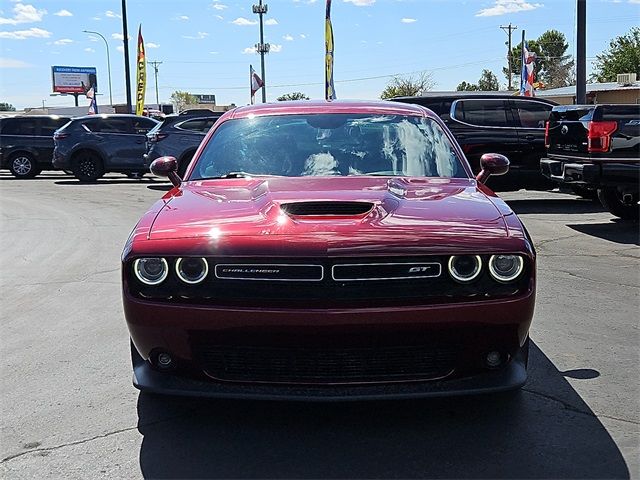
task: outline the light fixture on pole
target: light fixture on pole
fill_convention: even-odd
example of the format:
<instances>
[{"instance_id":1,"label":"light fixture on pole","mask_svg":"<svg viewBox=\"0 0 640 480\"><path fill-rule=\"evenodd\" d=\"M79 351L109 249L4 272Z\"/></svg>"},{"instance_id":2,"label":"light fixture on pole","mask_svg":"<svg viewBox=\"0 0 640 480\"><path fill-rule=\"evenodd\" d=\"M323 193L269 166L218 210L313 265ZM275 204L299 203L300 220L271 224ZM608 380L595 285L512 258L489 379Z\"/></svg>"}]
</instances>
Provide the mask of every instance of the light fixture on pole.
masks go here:
<instances>
[{"instance_id":1,"label":"light fixture on pole","mask_svg":"<svg viewBox=\"0 0 640 480\"><path fill-rule=\"evenodd\" d=\"M269 52L270 48L270 44L264 43L263 22L263 15L267 14L268 8L267 4L263 4L261 0L259 0L259 5L253 5L253 13L259 15L260 35L260 43L256 44L256 48L257 52L261 55L261 78L263 82L262 91L262 102L266 104L266 91L265 68L264 55Z\"/></svg>"},{"instance_id":2,"label":"light fixture on pole","mask_svg":"<svg viewBox=\"0 0 640 480\"><path fill-rule=\"evenodd\" d=\"M83 30L84 33L97 35L102 38L105 43L107 55L108 77L109 88L110 104L113 108L112 92L111 75L110 60L110 56L108 43L106 39L103 35L98 32L93 31Z\"/></svg>"}]
</instances>

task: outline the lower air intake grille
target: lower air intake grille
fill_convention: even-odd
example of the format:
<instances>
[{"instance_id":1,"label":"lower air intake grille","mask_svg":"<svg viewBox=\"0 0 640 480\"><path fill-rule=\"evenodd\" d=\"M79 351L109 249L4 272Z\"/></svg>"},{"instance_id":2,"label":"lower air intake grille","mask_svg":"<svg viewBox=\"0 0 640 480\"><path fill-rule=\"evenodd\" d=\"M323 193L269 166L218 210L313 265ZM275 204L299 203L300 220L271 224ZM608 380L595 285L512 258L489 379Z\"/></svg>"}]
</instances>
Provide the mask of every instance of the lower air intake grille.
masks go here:
<instances>
[{"instance_id":1,"label":"lower air intake grille","mask_svg":"<svg viewBox=\"0 0 640 480\"><path fill-rule=\"evenodd\" d=\"M354 348L300 348L233 346L208 346L194 346L196 356L207 374L219 380L246 382L326 384L361 382L379 382L425 380L441 378L451 373L454 369L454 350L438 349L422 346L406 346Z\"/></svg>"},{"instance_id":2,"label":"lower air intake grille","mask_svg":"<svg viewBox=\"0 0 640 480\"><path fill-rule=\"evenodd\" d=\"M340 216L361 215L370 211L373 207L373 203L363 202L341 202L331 201L329 202L301 202L280 204L281 209L289 215L296 216Z\"/></svg>"}]
</instances>

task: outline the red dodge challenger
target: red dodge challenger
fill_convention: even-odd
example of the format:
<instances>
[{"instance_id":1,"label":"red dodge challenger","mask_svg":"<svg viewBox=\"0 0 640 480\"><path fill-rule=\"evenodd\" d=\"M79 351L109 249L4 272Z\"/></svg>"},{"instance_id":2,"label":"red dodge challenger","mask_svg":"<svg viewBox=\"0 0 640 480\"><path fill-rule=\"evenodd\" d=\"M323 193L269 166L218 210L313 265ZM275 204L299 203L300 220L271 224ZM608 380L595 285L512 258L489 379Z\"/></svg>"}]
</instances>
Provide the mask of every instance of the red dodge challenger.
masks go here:
<instances>
[{"instance_id":1,"label":"red dodge challenger","mask_svg":"<svg viewBox=\"0 0 640 480\"><path fill-rule=\"evenodd\" d=\"M506 173L509 163L502 155L485 154L481 173L475 178L459 146L438 117L424 107L388 102L301 101L243 107L227 112L208 133L181 180L172 156L153 161L152 172L170 179L174 187L141 218L126 243L122 257L123 304L130 335L135 387L147 392L201 396L307 399L353 399L453 395L515 389L525 383L529 341L528 334L535 301L535 251L528 233L513 211L484 184L488 176Z\"/></svg>"}]
</instances>

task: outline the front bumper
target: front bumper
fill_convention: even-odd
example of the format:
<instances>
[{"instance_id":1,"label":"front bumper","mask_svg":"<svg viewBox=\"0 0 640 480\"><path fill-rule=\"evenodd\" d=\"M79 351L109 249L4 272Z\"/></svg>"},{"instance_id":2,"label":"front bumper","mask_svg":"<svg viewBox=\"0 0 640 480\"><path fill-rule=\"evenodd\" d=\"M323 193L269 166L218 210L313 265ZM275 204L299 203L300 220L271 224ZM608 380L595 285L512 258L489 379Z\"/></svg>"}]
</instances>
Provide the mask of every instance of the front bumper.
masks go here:
<instances>
[{"instance_id":1,"label":"front bumper","mask_svg":"<svg viewBox=\"0 0 640 480\"><path fill-rule=\"evenodd\" d=\"M124 292L124 308L132 343L132 356L134 371L134 385L141 390L159 393L219 397L241 397L319 399L324 400L457 395L514 389L522 385L526 379L526 350L529 326L533 315L535 292L532 285L531 290L515 298L413 307L396 307L348 309L269 309L172 305L140 300ZM344 349L400 347L404 351L418 345L425 350L447 348L453 351L450 374L440 377L415 377L406 375L388 380L325 381L321 382L265 380L261 378L234 378L217 376L202 363L198 342L238 349L256 346L317 351ZM176 371L161 371L150 363L157 351L170 352L177 366ZM488 351L500 351L509 360L496 370L488 369L483 362ZM374 358L376 362L388 362L384 356ZM303 364L309 358L301 356Z\"/></svg>"},{"instance_id":2,"label":"front bumper","mask_svg":"<svg viewBox=\"0 0 640 480\"><path fill-rule=\"evenodd\" d=\"M367 385L309 386L242 384L231 384L199 380L170 374L154 370L148 361L144 361L132 344L133 377L133 385L141 391L158 394L203 397L246 399L306 401L345 401L418 398L468 395L502 392L517 389L527 382L528 340L517 352L515 356L501 369L486 371L473 376L437 381Z\"/></svg>"},{"instance_id":3,"label":"front bumper","mask_svg":"<svg viewBox=\"0 0 640 480\"><path fill-rule=\"evenodd\" d=\"M543 175L548 178L559 183L576 184L582 184L594 186L637 186L640 181L640 163L617 163L613 162L583 163L574 163L546 158L542 158L540 164L540 168Z\"/></svg>"}]
</instances>

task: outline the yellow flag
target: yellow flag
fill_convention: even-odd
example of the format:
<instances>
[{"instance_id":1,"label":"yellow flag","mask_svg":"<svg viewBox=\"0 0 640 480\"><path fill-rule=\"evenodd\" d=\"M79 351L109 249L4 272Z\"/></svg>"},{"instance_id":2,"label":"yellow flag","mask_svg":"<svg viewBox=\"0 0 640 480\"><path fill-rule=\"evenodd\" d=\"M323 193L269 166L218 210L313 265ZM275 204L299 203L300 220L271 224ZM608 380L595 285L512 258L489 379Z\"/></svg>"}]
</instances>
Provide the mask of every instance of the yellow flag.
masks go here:
<instances>
[{"instance_id":1,"label":"yellow flag","mask_svg":"<svg viewBox=\"0 0 640 480\"><path fill-rule=\"evenodd\" d=\"M137 76L136 103L136 115L142 115L144 110L146 86L146 59L143 38L141 32L141 24L139 27L137 54Z\"/></svg>"}]
</instances>

